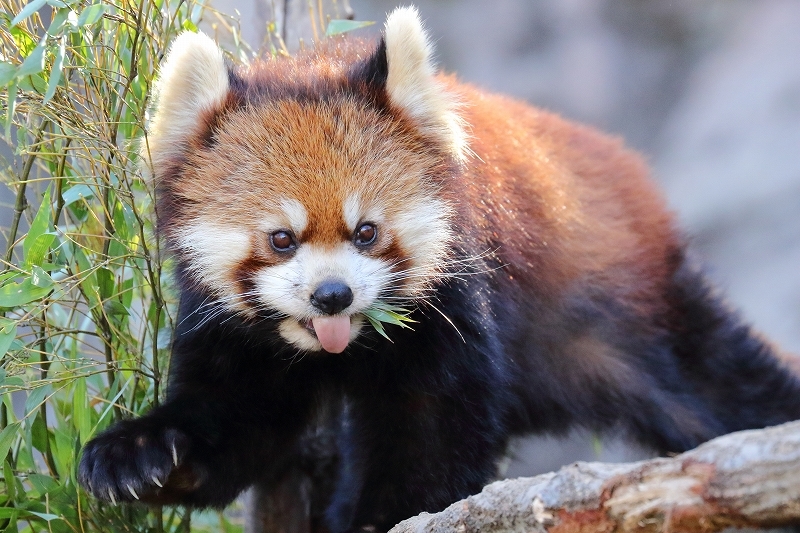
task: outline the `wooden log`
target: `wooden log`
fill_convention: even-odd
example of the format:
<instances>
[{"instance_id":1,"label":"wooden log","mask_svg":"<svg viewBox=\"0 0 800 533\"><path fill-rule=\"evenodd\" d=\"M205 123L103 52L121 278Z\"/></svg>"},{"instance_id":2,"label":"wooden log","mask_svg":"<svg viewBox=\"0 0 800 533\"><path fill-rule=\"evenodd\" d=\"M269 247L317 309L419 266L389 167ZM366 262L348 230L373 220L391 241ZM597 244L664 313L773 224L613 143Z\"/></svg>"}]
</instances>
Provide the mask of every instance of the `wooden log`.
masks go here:
<instances>
[{"instance_id":1,"label":"wooden log","mask_svg":"<svg viewBox=\"0 0 800 533\"><path fill-rule=\"evenodd\" d=\"M739 432L714 439L696 449L674 457L625 464L575 463L554 473L491 483L481 493L457 502L437 514L424 513L399 523L390 533L542 532L565 533L656 531L711 533L729 527L748 527L763 528L800 524L800 421L771 428Z\"/></svg>"}]
</instances>

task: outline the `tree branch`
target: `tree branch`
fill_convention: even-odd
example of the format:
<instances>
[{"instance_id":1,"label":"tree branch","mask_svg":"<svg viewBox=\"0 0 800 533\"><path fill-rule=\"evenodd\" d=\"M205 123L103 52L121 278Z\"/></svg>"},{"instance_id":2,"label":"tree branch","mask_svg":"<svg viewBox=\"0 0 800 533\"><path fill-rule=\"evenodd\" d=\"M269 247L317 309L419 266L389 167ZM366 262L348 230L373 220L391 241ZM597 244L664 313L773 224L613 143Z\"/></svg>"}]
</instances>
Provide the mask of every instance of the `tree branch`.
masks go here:
<instances>
[{"instance_id":1,"label":"tree branch","mask_svg":"<svg viewBox=\"0 0 800 533\"><path fill-rule=\"evenodd\" d=\"M487 486L481 493L455 503L440 513L432 514L425 513L401 522L390 533L491 532L551 532L555 533L592 532L660 531L708 533L730 527L774 527L800 523L800 421L765 429L740 432L720 437L679 456L626 464L576 463L555 472L534 477L500 481Z\"/></svg>"}]
</instances>

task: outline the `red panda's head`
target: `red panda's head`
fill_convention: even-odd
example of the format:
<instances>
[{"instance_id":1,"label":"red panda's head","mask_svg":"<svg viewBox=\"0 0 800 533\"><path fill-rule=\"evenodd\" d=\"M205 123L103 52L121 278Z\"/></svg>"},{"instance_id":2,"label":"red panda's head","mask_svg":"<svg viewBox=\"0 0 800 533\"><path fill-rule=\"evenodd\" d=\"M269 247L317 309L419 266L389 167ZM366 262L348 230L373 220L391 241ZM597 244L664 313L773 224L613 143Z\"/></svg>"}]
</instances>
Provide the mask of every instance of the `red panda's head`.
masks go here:
<instances>
[{"instance_id":1,"label":"red panda's head","mask_svg":"<svg viewBox=\"0 0 800 533\"><path fill-rule=\"evenodd\" d=\"M452 242L452 205L442 190L442 181L459 163L466 144L452 98L434 76L428 41L414 8L401 8L389 15L381 42L366 49L362 43L335 38L322 48L295 58L264 61L239 70L227 69L219 48L203 34L182 33L168 52L156 90L157 103L143 154L151 163L158 193L159 226L186 275L223 308L248 317L269 316L278 321L278 331L286 342L301 350L340 352L358 335L365 322L360 313L377 302L408 302L423 298L441 277Z\"/></svg>"}]
</instances>

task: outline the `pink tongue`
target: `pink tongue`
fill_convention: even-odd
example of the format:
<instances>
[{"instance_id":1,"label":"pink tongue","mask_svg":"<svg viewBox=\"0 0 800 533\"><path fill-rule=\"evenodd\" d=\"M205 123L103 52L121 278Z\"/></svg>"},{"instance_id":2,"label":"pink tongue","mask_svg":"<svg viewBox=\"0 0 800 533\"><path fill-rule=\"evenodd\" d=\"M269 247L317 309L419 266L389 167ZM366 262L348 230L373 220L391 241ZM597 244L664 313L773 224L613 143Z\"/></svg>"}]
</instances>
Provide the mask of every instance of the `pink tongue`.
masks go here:
<instances>
[{"instance_id":1,"label":"pink tongue","mask_svg":"<svg viewBox=\"0 0 800 533\"><path fill-rule=\"evenodd\" d=\"M341 353L347 346L349 342L350 330L350 316L326 316L312 318L312 325L318 339L322 345L323 349L330 353Z\"/></svg>"}]
</instances>

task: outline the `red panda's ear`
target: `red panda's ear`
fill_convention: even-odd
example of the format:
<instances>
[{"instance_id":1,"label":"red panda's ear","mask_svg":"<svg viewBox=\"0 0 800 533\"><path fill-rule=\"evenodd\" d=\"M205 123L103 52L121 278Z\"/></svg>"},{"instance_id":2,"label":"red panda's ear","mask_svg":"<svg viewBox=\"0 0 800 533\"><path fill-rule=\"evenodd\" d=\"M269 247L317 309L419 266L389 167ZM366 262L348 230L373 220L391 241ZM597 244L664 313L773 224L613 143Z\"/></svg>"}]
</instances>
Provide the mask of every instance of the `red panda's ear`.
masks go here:
<instances>
[{"instance_id":1,"label":"red panda's ear","mask_svg":"<svg viewBox=\"0 0 800 533\"><path fill-rule=\"evenodd\" d=\"M448 92L436 77L436 72L432 59L432 48L415 7L402 7L396 9L388 16L385 27L385 50L388 67L386 82L386 88L390 103L404 110L418 123L423 131L436 137L446 145L460 161L466 152L466 136L457 112L458 102L455 96Z\"/></svg>"},{"instance_id":2,"label":"red panda's ear","mask_svg":"<svg viewBox=\"0 0 800 533\"><path fill-rule=\"evenodd\" d=\"M146 162L148 155L156 168L184 149L187 136L197 128L205 110L213 109L223 102L228 92L229 86L228 72L222 51L209 37L202 33L184 32L173 42L160 69L159 77L154 87L154 102L147 140L140 149Z\"/></svg>"},{"instance_id":3,"label":"red panda's ear","mask_svg":"<svg viewBox=\"0 0 800 533\"><path fill-rule=\"evenodd\" d=\"M381 38L378 45L370 57L358 64L349 74L350 81L355 84L363 84L367 87L377 92L381 93L385 93L388 75L388 68L385 38Z\"/></svg>"}]
</instances>

